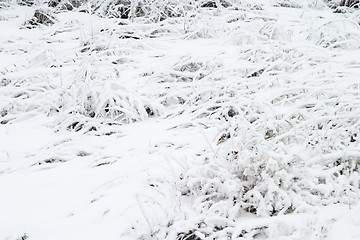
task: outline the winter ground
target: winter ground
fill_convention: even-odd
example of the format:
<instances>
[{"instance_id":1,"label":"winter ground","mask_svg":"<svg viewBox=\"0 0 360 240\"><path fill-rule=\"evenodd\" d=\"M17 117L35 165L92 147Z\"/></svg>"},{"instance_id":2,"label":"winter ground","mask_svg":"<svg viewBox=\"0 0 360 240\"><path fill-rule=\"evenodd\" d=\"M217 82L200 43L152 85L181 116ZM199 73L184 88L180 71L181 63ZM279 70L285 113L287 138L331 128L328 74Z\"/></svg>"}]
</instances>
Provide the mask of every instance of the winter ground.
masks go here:
<instances>
[{"instance_id":1,"label":"winter ground","mask_svg":"<svg viewBox=\"0 0 360 240\"><path fill-rule=\"evenodd\" d=\"M75 11L55 13L55 25L27 28L26 22L34 15L34 7L3 5L0 12L0 239L16 240L83 239L297 239L360 239L359 169L360 63L360 12L348 9L336 14L319 1L282 7L271 1L262 4L242 4L236 9L198 9L195 14L153 22L138 18L133 21L105 18Z\"/></svg>"}]
</instances>

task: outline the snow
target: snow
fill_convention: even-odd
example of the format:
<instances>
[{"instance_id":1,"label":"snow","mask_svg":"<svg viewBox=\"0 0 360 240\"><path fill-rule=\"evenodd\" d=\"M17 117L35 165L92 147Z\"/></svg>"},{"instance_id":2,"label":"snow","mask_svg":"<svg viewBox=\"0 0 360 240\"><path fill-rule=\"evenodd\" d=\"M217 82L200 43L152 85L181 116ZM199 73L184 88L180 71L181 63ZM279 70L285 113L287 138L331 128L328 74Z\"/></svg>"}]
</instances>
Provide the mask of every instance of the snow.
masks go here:
<instances>
[{"instance_id":1,"label":"snow","mask_svg":"<svg viewBox=\"0 0 360 240\"><path fill-rule=\"evenodd\" d=\"M234 7L202 8L196 4L187 6L188 2L160 1L156 4L149 1L148 16L126 19L112 18L112 9L104 16L107 0L102 6L87 13L79 10L91 8L90 4L71 11L48 7L44 1L37 1L34 6L20 6L12 1L0 8L0 239L16 240L33 239L126 239L196 239L359 239L359 159L360 99L359 95L360 53L359 11L342 7L343 13L336 13L320 0L296 1L230 1ZM54 25L30 26L27 22L37 9L42 9L55 17ZM172 6L176 2L181 16L158 21L163 6Z\"/></svg>"}]
</instances>

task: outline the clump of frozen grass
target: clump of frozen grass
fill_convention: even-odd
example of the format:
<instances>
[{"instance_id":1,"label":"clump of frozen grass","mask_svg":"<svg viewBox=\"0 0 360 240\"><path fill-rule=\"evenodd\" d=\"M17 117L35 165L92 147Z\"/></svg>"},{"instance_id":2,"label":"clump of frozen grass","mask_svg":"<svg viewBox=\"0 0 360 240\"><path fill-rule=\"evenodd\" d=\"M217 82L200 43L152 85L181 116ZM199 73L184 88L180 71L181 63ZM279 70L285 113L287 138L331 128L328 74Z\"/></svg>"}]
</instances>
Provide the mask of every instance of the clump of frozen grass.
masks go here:
<instances>
[{"instance_id":1,"label":"clump of frozen grass","mask_svg":"<svg viewBox=\"0 0 360 240\"><path fill-rule=\"evenodd\" d=\"M328 22L324 22L320 24L313 29L312 28L309 37L311 40L315 40L317 44L325 48L329 48L352 49L359 49L359 43L360 37L359 32L359 28L358 24L354 21L350 19L340 19L334 20Z\"/></svg>"},{"instance_id":2,"label":"clump of frozen grass","mask_svg":"<svg viewBox=\"0 0 360 240\"><path fill-rule=\"evenodd\" d=\"M195 10L198 8L208 8L227 7L232 6L230 2L223 0L219 1L191 0L184 1L174 0L164 0L160 1L148 0L131 0L109 1L67 1L51 1L47 4L51 7L54 7L59 10L67 9L68 10L78 9L82 11L90 11L102 17L105 17L125 19L143 18L152 21L162 21L169 18L183 17L190 12Z\"/></svg>"},{"instance_id":3,"label":"clump of frozen grass","mask_svg":"<svg viewBox=\"0 0 360 240\"><path fill-rule=\"evenodd\" d=\"M52 8L55 8L55 11L70 11L80 7L88 1L82 0L51 0L49 1L48 1L47 5Z\"/></svg>"},{"instance_id":4,"label":"clump of frozen grass","mask_svg":"<svg viewBox=\"0 0 360 240\"><path fill-rule=\"evenodd\" d=\"M31 83L27 81L23 83L21 88L9 85L1 89L4 94L4 99L1 104L1 118L3 124L29 113L41 112L48 115L56 116L60 115L58 126L63 126L63 122L67 123L64 129L73 130L79 130L83 128L81 122L86 122L90 123L88 129L96 130L97 128L91 126L91 122L103 122L107 124L125 124L143 120L148 118L157 116L162 113L162 106L145 97L130 91L122 86L118 83L109 81L77 82L73 83L69 88L59 88L58 86L42 84L34 85L38 81L33 79L32 84L27 86L25 83Z\"/></svg>"},{"instance_id":5,"label":"clump of frozen grass","mask_svg":"<svg viewBox=\"0 0 360 240\"><path fill-rule=\"evenodd\" d=\"M326 0L325 2L332 8L344 7L355 8L359 8L359 1L357 0Z\"/></svg>"},{"instance_id":6,"label":"clump of frozen grass","mask_svg":"<svg viewBox=\"0 0 360 240\"><path fill-rule=\"evenodd\" d=\"M129 123L137 121L140 121L152 116L157 116L162 112L155 104L143 97L139 96L123 87L115 82L107 81L104 83L100 82L87 84L82 90L81 88L73 87L75 97L71 99L78 103L76 105L78 109L71 110L70 112L76 112L92 118L106 118L111 119L119 123ZM70 100L69 103L73 101Z\"/></svg>"},{"instance_id":7,"label":"clump of frozen grass","mask_svg":"<svg viewBox=\"0 0 360 240\"><path fill-rule=\"evenodd\" d=\"M211 10L218 10L226 8L235 10L244 9L256 9L261 10L262 6L268 5L281 7L296 8L301 8L314 5L317 1L282 0L282 1L258 1L221 0L188 0L184 1L174 0L163 0L159 1L151 0L125 0L113 1L109 0L105 1L69 0L43 0L35 1L28 0L24 1L19 1L19 4L28 6L39 5L47 6L56 12L71 11L77 11L93 13L101 17L110 18L128 19L133 20L137 18L145 19L147 21L158 22L166 19L184 17L188 16L192 17L196 16L199 12ZM346 0L343 5L349 5L351 1Z\"/></svg>"},{"instance_id":8,"label":"clump of frozen grass","mask_svg":"<svg viewBox=\"0 0 360 240\"><path fill-rule=\"evenodd\" d=\"M56 21L56 19L50 11L43 9L36 9L31 19L30 19L24 23L24 26L29 29L41 26L49 26L53 25Z\"/></svg>"}]
</instances>

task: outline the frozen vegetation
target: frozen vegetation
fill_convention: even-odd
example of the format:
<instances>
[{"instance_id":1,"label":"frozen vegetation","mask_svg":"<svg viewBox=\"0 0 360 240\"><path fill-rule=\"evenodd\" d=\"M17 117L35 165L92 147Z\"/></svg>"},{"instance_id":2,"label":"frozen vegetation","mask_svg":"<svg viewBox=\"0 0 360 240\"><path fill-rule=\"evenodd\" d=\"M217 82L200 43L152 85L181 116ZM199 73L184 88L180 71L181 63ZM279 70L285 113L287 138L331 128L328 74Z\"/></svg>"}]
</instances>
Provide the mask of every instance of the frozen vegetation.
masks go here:
<instances>
[{"instance_id":1,"label":"frozen vegetation","mask_svg":"<svg viewBox=\"0 0 360 240\"><path fill-rule=\"evenodd\" d=\"M0 5L0 240L80 240L238 240L242 239L311 240L360 240L360 22L359 1L353 0L115 0L30 0L2 1Z\"/></svg>"}]
</instances>

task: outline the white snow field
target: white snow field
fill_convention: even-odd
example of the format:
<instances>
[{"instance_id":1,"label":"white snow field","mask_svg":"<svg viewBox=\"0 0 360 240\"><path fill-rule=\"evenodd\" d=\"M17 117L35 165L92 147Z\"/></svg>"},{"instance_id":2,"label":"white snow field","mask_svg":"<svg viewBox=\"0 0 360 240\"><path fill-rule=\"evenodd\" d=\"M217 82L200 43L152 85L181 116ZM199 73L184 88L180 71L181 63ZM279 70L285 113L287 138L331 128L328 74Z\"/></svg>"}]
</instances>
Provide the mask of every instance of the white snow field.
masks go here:
<instances>
[{"instance_id":1,"label":"white snow field","mask_svg":"<svg viewBox=\"0 0 360 240\"><path fill-rule=\"evenodd\" d=\"M360 235L360 14L357 1L285 0L121 0L117 1L53 0L20 0L16 1L0 1L0 240L210 240L271 239L282 240L359 240Z\"/></svg>"}]
</instances>

